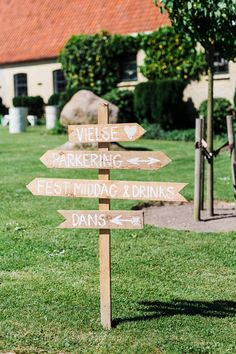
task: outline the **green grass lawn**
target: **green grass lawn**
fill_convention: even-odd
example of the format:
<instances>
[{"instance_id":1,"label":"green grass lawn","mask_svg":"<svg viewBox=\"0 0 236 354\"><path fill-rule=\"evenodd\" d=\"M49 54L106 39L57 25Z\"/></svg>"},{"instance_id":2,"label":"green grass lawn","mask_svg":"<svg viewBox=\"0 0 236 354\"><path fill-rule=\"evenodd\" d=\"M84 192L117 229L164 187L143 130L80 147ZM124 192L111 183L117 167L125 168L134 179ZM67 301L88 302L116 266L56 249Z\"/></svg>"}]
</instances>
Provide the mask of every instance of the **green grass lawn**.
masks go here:
<instances>
[{"instance_id":1,"label":"green grass lawn","mask_svg":"<svg viewBox=\"0 0 236 354\"><path fill-rule=\"evenodd\" d=\"M178 353L236 353L236 250L236 232L215 234L174 231L147 226L141 231L124 230L112 231L112 284L114 329L105 332L100 326L98 235L97 230L61 230L55 228L62 220L57 209L97 209L98 202L93 199L74 199L55 197L33 197L25 186L36 177L97 178L97 171L69 170L49 170L38 160L44 152L65 143L67 137L47 135L43 128L29 128L27 134L9 135L6 128L0 128L0 352L14 350L18 353ZM183 192L184 197L193 199L193 164L194 148L193 143L142 140L128 145L164 151L174 161L160 171L112 171L111 179L180 182L189 183ZM228 154L222 154L216 161L216 199L233 201ZM129 209L136 201L112 201L112 209Z\"/></svg>"}]
</instances>

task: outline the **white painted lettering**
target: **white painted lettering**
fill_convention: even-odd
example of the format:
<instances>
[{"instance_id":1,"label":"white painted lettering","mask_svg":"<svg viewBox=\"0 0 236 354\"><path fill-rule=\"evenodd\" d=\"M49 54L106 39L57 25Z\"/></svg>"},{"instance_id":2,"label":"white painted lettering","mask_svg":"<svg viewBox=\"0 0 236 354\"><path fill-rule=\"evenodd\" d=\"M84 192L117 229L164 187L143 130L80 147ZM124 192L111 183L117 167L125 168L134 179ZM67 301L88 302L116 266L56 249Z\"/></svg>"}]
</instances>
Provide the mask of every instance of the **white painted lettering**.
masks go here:
<instances>
[{"instance_id":1,"label":"white painted lettering","mask_svg":"<svg viewBox=\"0 0 236 354\"><path fill-rule=\"evenodd\" d=\"M118 126L113 126L112 125L110 134L111 136L111 141L115 141L119 140L118 133L117 128L118 130Z\"/></svg>"}]
</instances>

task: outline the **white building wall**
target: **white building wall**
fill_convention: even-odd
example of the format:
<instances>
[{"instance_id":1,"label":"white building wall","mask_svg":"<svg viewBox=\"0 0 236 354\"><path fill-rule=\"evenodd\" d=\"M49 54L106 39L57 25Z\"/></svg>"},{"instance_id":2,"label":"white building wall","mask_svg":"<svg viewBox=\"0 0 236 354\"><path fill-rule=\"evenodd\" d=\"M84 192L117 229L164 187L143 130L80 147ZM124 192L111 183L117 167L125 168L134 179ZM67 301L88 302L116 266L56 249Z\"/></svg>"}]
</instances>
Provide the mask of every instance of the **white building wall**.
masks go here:
<instances>
[{"instance_id":1,"label":"white building wall","mask_svg":"<svg viewBox=\"0 0 236 354\"><path fill-rule=\"evenodd\" d=\"M216 74L214 77L214 97L223 97L227 99L233 104L233 99L236 86L236 63L232 62L229 62L229 74ZM207 76L203 76L199 82L193 81L187 86L184 92L184 99L192 98L194 105L198 109L200 105L203 100L207 99L208 91L208 80Z\"/></svg>"},{"instance_id":2,"label":"white building wall","mask_svg":"<svg viewBox=\"0 0 236 354\"><path fill-rule=\"evenodd\" d=\"M11 65L0 68L0 97L2 97L4 104L9 107L12 107L12 99L14 96L14 75L16 74L23 73L27 74L28 92L28 96L35 96L39 95L43 98L45 103L47 103L48 99L53 92L53 71L61 68L61 64L56 62L56 58L54 61L48 61L33 63Z\"/></svg>"},{"instance_id":3,"label":"white building wall","mask_svg":"<svg viewBox=\"0 0 236 354\"><path fill-rule=\"evenodd\" d=\"M4 104L9 107L12 107L12 99L14 96L14 74L26 73L28 82L28 96L34 96L39 95L43 97L45 103L47 103L48 99L53 92L53 71L56 70L61 69L61 64L57 63L56 59L48 61L23 64L19 64L0 67L0 97L2 97ZM233 98L236 86L236 63L230 62L229 65L229 74L216 74L214 80L214 97L224 97L228 99L233 103ZM203 100L207 99L208 81L207 76L203 76L199 82L193 81L187 86L184 92L184 99L187 100L191 98L197 110ZM131 81L119 83L118 87L126 89L132 89L139 82L143 82L148 80L138 71L138 82ZM138 66L143 64L145 54L143 51L139 51L137 57L137 64Z\"/></svg>"}]
</instances>

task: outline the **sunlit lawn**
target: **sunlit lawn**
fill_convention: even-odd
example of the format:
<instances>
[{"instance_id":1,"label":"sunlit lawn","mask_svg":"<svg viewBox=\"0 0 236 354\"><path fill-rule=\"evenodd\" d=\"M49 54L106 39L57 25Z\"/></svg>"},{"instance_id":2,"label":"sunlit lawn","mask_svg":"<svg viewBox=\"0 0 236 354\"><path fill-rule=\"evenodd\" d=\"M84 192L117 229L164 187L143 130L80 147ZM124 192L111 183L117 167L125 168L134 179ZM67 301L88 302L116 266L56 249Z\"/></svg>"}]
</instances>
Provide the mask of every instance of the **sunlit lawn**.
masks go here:
<instances>
[{"instance_id":1,"label":"sunlit lawn","mask_svg":"<svg viewBox=\"0 0 236 354\"><path fill-rule=\"evenodd\" d=\"M97 209L97 200L32 196L25 186L36 177L97 178L97 171L73 170L49 170L38 160L44 152L65 143L67 136L55 136L46 134L44 128L29 128L27 134L9 135L6 128L0 128L0 316L0 351L14 350L18 353L159 353L236 353L236 291L235 287L236 273L236 232L216 234L172 231L147 226L141 231L112 231L112 276L114 328L108 333L101 328L99 310L99 277L98 234L97 230L61 230L55 228L63 219L57 212L58 209ZM144 139L134 143L125 145L150 148L164 152L174 161L160 171L112 171L111 179L131 180L185 182L189 184L182 193L188 199L193 199L193 167L194 143L150 141ZM215 168L215 198L233 202L232 188L230 178L229 156L226 152L217 158ZM112 202L112 209L127 209L139 202L118 200Z\"/></svg>"}]
</instances>

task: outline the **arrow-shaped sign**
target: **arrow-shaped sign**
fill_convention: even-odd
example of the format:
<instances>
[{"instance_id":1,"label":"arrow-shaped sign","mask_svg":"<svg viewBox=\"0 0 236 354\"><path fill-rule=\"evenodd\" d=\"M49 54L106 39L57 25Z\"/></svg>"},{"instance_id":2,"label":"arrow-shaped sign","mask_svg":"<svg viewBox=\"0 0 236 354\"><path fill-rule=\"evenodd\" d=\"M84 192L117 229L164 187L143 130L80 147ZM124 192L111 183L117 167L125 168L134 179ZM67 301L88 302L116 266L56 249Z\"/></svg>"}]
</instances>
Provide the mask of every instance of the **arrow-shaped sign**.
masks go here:
<instances>
[{"instance_id":1,"label":"arrow-shaped sign","mask_svg":"<svg viewBox=\"0 0 236 354\"><path fill-rule=\"evenodd\" d=\"M178 193L181 190L187 185L183 183L155 182L146 182L124 181L113 181L91 180L63 179L59 179L35 178L27 187L34 195L49 196L79 197L82 198L95 198L118 199L145 200L170 201L186 201L186 199Z\"/></svg>"},{"instance_id":2,"label":"arrow-shaped sign","mask_svg":"<svg viewBox=\"0 0 236 354\"><path fill-rule=\"evenodd\" d=\"M105 124L83 125L72 125L68 126L69 141L73 143L83 143L106 142L134 141L139 138L146 132L139 124L135 123L129 123L125 124L124 123L120 124Z\"/></svg>"},{"instance_id":3,"label":"arrow-shaped sign","mask_svg":"<svg viewBox=\"0 0 236 354\"><path fill-rule=\"evenodd\" d=\"M66 220L57 227L62 228L87 228L91 229L95 228L104 229L143 229L143 211L95 211L73 210L60 210L58 211Z\"/></svg>"},{"instance_id":4,"label":"arrow-shaped sign","mask_svg":"<svg viewBox=\"0 0 236 354\"><path fill-rule=\"evenodd\" d=\"M40 159L44 165L50 168L58 168L103 169L137 169L156 170L161 168L168 164L171 160L161 151L148 152L146 151L109 151L105 152L93 151L73 151L53 150L49 150Z\"/></svg>"}]
</instances>

